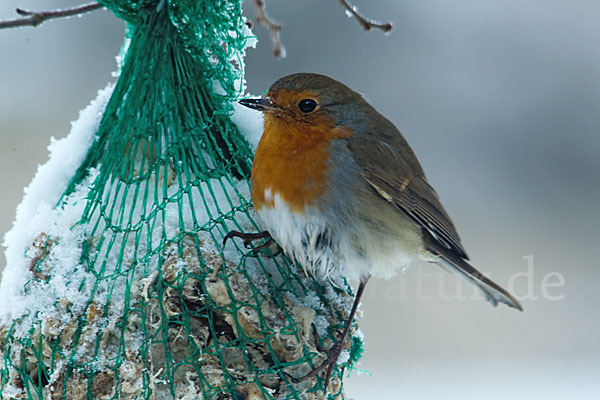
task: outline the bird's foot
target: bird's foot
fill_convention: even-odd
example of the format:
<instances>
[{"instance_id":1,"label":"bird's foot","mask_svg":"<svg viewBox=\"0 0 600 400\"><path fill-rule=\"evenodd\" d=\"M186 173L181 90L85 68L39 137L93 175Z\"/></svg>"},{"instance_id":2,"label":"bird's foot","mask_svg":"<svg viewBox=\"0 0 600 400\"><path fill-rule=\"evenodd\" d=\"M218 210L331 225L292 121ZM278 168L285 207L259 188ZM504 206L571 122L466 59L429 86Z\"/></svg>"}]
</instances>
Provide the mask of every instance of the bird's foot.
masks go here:
<instances>
[{"instance_id":1,"label":"bird's foot","mask_svg":"<svg viewBox=\"0 0 600 400\"><path fill-rule=\"evenodd\" d=\"M268 239L265 243L259 246L255 247L252 251L253 254L256 255L260 252L266 249L272 248L272 246L277 246L276 250L272 252L273 257L277 255L281 252L281 248L277 245L275 241L271 236L268 231L264 231L256 233L243 233L238 231L232 230L226 234L223 240L223 244L224 246L229 239L236 237L243 239L243 243L246 248L250 249L252 247L250 245L253 241L263 239Z\"/></svg>"},{"instance_id":2,"label":"bird's foot","mask_svg":"<svg viewBox=\"0 0 600 400\"><path fill-rule=\"evenodd\" d=\"M304 376L299 378L295 378L287 374L293 383L298 383L315 376L322 370L326 369L326 372L324 384L324 390L327 392L329 381L342 350L345 340L349 335L350 329L359 304L368 280L368 277L361 280L354 299L351 310L339 339L335 345L325 352L327 355L326 359L318 366ZM318 351L322 351L319 347L318 340L318 336L315 329L313 332L315 339L315 345Z\"/></svg>"},{"instance_id":3,"label":"bird's foot","mask_svg":"<svg viewBox=\"0 0 600 400\"><path fill-rule=\"evenodd\" d=\"M287 374L288 378L294 383L298 383L314 377L321 371L326 370L324 386L326 392L333 370L342 351L344 342L346 338L344 334L336 344L328 350L321 348L318 342L318 336L316 330L313 325L313 333L315 340L315 348L321 353L325 353L326 357L324 361L307 374L301 377L297 378Z\"/></svg>"}]
</instances>

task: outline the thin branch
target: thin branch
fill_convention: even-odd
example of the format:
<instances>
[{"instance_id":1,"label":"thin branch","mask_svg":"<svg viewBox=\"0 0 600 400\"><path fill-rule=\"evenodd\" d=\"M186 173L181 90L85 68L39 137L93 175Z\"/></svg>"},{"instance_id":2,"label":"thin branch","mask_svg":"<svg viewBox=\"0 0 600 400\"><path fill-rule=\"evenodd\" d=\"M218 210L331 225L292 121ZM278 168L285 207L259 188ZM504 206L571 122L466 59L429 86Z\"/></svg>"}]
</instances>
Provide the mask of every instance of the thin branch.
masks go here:
<instances>
[{"instance_id":1,"label":"thin branch","mask_svg":"<svg viewBox=\"0 0 600 400\"><path fill-rule=\"evenodd\" d=\"M255 5L257 14L256 18L256 22L264 26L269 29L271 34L273 46L273 56L277 58L281 58L285 57L285 49L280 39L280 32L282 29L282 25L278 22L270 17L265 11L265 4L263 0L254 0Z\"/></svg>"},{"instance_id":2,"label":"thin branch","mask_svg":"<svg viewBox=\"0 0 600 400\"><path fill-rule=\"evenodd\" d=\"M38 26L47 20L60 18L87 13L104 7L101 3L91 3L82 5L72 8L60 10L35 12L17 8L15 12L24 18L5 21L0 21L0 29L7 28L11 28L25 26L31 26L35 27Z\"/></svg>"},{"instance_id":3,"label":"thin branch","mask_svg":"<svg viewBox=\"0 0 600 400\"><path fill-rule=\"evenodd\" d=\"M387 22L383 23L370 19L359 13L358 8L354 5L350 4L347 0L339 0L340 4L347 10L347 14L354 17L358 21L365 31L369 31L374 28L380 30L384 32L390 32L393 28L392 22Z\"/></svg>"}]
</instances>

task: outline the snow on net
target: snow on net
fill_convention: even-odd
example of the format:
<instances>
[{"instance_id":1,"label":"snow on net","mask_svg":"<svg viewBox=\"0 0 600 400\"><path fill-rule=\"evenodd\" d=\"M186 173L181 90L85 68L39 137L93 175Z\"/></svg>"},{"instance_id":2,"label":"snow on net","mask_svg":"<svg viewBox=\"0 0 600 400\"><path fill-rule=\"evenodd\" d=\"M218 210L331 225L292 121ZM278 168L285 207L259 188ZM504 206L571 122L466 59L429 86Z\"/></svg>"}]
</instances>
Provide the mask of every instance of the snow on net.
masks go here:
<instances>
[{"instance_id":1,"label":"snow on net","mask_svg":"<svg viewBox=\"0 0 600 400\"><path fill-rule=\"evenodd\" d=\"M0 284L0 334L2 353L0 397L39 399L273 399L342 398L343 372L359 359L363 344L358 332L351 338L325 395L321 376L295 384L292 379L310 372L326 356L317 349L332 347L347 315L352 298L348 284L338 281L340 289L306 276L285 257L256 257L238 242L221 243L228 230L258 231L249 194L249 177L253 152L262 128L259 114L235 106L235 100L245 90L243 76L245 48L256 43L242 16L239 0L128 1L104 0L105 5L128 23L126 42L118 59L120 67L117 83L102 90L75 122L68 137L50 144L51 159L39 169L18 209L14 226L5 238L7 266Z\"/></svg>"}]
</instances>

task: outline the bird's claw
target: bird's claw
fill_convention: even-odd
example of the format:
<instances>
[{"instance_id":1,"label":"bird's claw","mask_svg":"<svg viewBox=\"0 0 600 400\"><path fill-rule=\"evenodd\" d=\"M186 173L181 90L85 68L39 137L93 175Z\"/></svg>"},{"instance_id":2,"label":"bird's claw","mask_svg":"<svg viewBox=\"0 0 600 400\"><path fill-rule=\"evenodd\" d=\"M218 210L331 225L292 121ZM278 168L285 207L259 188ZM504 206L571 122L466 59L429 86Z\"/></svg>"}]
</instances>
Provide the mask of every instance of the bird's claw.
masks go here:
<instances>
[{"instance_id":1,"label":"bird's claw","mask_svg":"<svg viewBox=\"0 0 600 400\"><path fill-rule=\"evenodd\" d=\"M228 232L225 236L223 240L223 246L225 246L226 242L230 239L235 237L243 239L243 244L246 249L251 249L251 244L253 241L268 238L268 240L263 244L254 248L252 251L253 255L257 255L261 251L272 246L274 244L276 244L275 240L272 238L268 231L264 231L255 233L245 233L233 230ZM275 256L281 252L281 248L278 247L277 251L272 255Z\"/></svg>"},{"instance_id":2,"label":"bird's claw","mask_svg":"<svg viewBox=\"0 0 600 400\"><path fill-rule=\"evenodd\" d=\"M324 383L324 387L326 391L334 368L342 351L344 341L345 338L337 342L328 350L323 349L319 344L317 331L315 326L313 324L313 334L316 348L318 352L324 353L327 355L325 359L321 364L305 375L297 378L284 371L282 371L292 383L296 384L316 376L318 373L326 368L326 373Z\"/></svg>"}]
</instances>

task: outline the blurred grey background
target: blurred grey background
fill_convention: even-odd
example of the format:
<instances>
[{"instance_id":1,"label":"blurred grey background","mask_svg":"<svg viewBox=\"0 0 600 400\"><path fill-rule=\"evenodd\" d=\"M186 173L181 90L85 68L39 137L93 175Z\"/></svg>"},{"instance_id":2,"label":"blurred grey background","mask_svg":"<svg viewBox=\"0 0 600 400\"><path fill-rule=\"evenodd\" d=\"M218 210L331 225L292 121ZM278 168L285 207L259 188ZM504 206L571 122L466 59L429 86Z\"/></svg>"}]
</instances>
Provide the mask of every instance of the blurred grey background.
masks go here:
<instances>
[{"instance_id":1,"label":"blurred grey background","mask_svg":"<svg viewBox=\"0 0 600 400\"><path fill-rule=\"evenodd\" d=\"M347 396L357 399L600 399L600 295L597 286L600 282L600 209L600 2L593 0L476 0L420 0L354 1L361 11L373 18L392 21L396 27L390 35L363 31L355 20L347 18L336 0L267 0L267 11L285 25L281 37L287 49L287 59L273 60L269 34L263 27L254 27L260 41L257 50L249 50L246 62L249 91L260 95L276 78L298 71L320 72L336 78L366 95L375 107L392 120L407 137L454 220L474 264L521 299L526 312L520 313L502 306L494 309L471 291L429 265L415 267L387 282L371 280L363 303L360 323L366 342L361 367L370 375L353 372L346 385ZM0 233L9 230L24 187L31 181L38 164L46 162L49 137L65 137L74 118L112 77L125 26L107 11L98 11L84 17L49 22L40 27L0 30L0 174L4 195L0 197ZM79 4L72 0L4 0L0 6L0 19L12 18L14 7L42 10ZM248 17L255 18L251 1L244 5Z\"/></svg>"}]
</instances>

